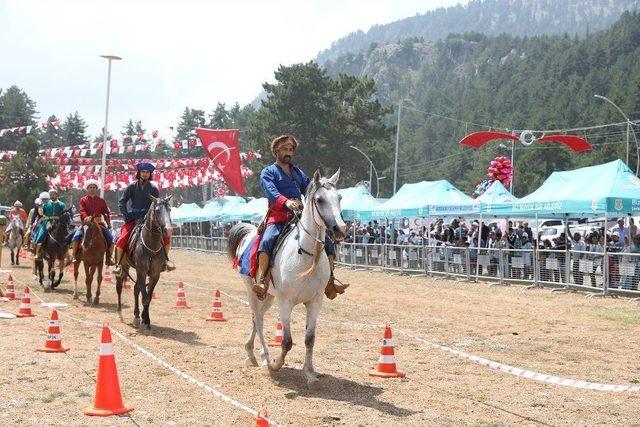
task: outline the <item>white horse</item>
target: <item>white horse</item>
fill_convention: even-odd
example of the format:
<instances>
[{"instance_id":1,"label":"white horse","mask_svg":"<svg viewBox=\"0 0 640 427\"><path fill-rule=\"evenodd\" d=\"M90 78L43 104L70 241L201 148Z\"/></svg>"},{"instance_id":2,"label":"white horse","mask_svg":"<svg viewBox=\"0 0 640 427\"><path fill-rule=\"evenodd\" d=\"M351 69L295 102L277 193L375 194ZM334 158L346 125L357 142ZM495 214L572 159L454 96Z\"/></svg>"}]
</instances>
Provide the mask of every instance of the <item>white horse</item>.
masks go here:
<instances>
[{"instance_id":1,"label":"white horse","mask_svg":"<svg viewBox=\"0 0 640 427\"><path fill-rule=\"evenodd\" d=\"M9 249L11 253L11 265L19 265L19 255L23 240L24 225L22 221L19 216L16 215L11 217L10 223L7 229L7 233L8 237L6 244Z\"/></svg>"},{"instance_id":2,"label":"white horse","mask_svg":"<svg viewBox=\"0 0 640 427\"><path fill-rule=\"evenodd\" d=\"M290 324L292 309L297 305L303 303L306 307L306 330L305 337L306 355L303 369L309 387L318 381L312 362L316 323L322 304L324 296L323 292L330 276L330 266L323 247L327 228L332 230L336 241L343 241L347 228L341 216L340 197L336 187L340 171L338 170L330 179L323 178L317 170L307 189L302 215L294 230L287 236L279 250L273 258L271 273L272 284L264 301L260 301L252 289L252 278L242 275L252 313L253 326L245 345L247 365L259 366L253 352L256 333L261 346L262 370L267 376L283 367L286 355L292 347L292 341ZM283 338L280 355L270 362L263 329L265 313L273 303L274 297L277 301L280 319L283 326ZM242 223L232 227L229 237L228 253L231 258L241 257L245 250L251 250L249 244L256 233L256 229L253 225Z\"/></svg>"}]
</instances>

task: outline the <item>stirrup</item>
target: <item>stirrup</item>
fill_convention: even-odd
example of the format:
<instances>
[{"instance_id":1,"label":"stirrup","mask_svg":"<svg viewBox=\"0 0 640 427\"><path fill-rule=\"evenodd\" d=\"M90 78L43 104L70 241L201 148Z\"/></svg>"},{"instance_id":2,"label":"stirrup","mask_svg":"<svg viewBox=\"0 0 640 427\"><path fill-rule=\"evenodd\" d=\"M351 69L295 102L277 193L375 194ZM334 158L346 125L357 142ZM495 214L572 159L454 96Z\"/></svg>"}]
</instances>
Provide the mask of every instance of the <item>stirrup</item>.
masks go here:
<instances>
[{"instance_id":1,"label":"stirrup","mask_svg":"<svg viewBox=\"0 0 640 427\"><path fill-rule=\"evenodd\" d=\"M172 261L167 260L167 261L165 264L164 272L165 271L167 272L174 271L176 268Z\"/></svg>"},{"instance_id":2,"label":"stirrup","mask_svg":"<svg viewBox=\"0 0 640 427\"><path fill-rule=\"evenodd\" d=\"M261 277L260 283L255 283L251 286L253 291L256 295L259 300L262 301L266 298L268 290L268 287L266 283L266 272L265 275Z\"/></svg>"}]
</instances>

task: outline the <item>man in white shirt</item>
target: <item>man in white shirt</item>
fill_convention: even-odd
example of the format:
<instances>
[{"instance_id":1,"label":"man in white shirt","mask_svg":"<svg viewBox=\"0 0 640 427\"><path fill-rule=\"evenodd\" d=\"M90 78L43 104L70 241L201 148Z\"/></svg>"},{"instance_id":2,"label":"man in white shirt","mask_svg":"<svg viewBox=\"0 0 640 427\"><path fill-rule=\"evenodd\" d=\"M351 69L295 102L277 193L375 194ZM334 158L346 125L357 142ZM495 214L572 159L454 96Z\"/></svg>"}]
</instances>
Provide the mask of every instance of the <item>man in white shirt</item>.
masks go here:
<instances>
[{"instance_id":1,"label":"man in white shirt","mask_svg":"<svg viewBox=\"0 0 640 427\"><path fill-rule=\"evenodd\" d=\"M618 218L617 222L617 226L613 227L613 232L617 232L619 237L620 243L626 247L631 244L630 229L624 226L624 218Z\"/></svg>"}]
</instances>

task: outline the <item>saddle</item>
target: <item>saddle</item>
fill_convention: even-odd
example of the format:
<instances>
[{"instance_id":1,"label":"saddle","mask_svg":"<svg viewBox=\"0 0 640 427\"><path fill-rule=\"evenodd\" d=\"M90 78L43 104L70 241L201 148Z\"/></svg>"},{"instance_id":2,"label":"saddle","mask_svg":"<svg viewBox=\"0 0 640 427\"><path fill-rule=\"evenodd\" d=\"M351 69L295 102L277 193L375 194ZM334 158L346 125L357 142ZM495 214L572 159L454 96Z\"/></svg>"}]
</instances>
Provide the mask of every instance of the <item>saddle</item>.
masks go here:
<instances>
[{"instance_id":1,"label":"saddle","mask_svg":"<svg viewBox=\"0 0 640 427\"><path fill-rule=\"evenodd\" d=\"M281 248L285 241L286 237L297 227L295 227L298 221L297 217L294 216L293 219L287 222L284 228L278 237L274 245L274 248L270 258L270 263L269 268L271 268L273 264L273 260L274 260L277 253Z\"/></svg>"},{"instance_id":2,"label":"saddle","mask_svg":"<svg viewBox=\"0 0 640 427\"><path fill-rule=\"evenodd\" d=\"M126 248L126 253L129 257L133 252L137 244L137 242L140 237L141 231L144 224L141 220L135 226L130 235Z\"/></svg>"}]
</instances>

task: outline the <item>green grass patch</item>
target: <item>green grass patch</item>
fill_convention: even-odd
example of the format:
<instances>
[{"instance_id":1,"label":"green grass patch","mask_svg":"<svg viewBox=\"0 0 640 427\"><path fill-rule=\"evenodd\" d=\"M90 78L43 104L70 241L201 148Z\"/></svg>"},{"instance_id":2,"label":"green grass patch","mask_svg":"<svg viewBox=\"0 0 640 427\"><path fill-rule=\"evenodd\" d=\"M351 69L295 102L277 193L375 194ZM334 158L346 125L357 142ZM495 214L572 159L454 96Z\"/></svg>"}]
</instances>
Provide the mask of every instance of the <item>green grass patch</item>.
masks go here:
<instances>
[{"instance_id":1,"label":"green grass patch","mask_svg":"<svg viewBox=\"0 0 640 427\"><path fill-rule=\"evenodd\" d=\"M63 392L55 392L53 393L52 393L43 398L42 401L45 403L50 403L56 400L57 399L65 396L65 393Z\"/></svg>"}]
</instances>

